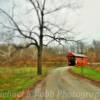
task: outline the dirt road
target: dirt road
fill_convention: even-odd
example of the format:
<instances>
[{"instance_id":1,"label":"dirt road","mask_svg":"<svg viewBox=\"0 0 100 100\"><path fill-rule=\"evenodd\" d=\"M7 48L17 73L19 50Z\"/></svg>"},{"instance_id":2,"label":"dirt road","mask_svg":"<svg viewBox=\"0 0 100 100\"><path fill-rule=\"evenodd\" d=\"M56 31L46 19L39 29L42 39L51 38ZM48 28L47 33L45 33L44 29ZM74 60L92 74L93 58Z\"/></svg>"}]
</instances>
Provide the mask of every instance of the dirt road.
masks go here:
<instances>
[{"instance_id":1,"label":"dirt road","mask_svg":"<svg viewBox=\"0 0 100 100\"><path fill-rule=\"evenodd\" d=\"M80 80L75 77L74 77L67 72L68 68L64 67L62 68L54 69L54 70L50 72L50 73L45 81L46 82L44 82L36 87L35 91L33 91L33 93L29 96L28 96L27 100L100 100L100 88L97 87L83 80Z\"/></svg>"}]
</instances>

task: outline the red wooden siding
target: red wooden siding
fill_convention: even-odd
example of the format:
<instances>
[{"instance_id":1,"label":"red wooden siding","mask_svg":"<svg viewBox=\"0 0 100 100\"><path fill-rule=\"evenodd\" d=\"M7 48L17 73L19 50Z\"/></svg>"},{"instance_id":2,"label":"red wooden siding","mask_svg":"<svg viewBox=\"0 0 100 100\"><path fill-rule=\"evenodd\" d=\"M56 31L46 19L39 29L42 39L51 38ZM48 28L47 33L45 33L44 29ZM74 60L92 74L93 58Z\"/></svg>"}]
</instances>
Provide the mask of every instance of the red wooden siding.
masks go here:
<instances>
[{"instance_id":1,"label":"red wooden siding","mask_svg":"<svg viewBox=\"0 0 100 100\"><path fill-rule=\"evenodd\" d=\"M74 57L75 61L75 65L79 67L83 66L87 66L88 64L88 60L87 56L86 56L82 54L70 53L66 55L68 60L68 65L71 65L70 59L73 59Z\"/></svg>"}]
</instances>

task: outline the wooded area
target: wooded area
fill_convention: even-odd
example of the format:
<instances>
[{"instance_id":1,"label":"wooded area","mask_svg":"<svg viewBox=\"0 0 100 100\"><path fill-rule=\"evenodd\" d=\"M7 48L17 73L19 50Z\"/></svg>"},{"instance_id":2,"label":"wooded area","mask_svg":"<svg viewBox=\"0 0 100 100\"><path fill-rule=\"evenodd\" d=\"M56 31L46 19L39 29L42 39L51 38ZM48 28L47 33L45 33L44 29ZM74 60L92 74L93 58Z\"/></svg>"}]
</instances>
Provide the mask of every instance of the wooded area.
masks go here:
<instances>
[{"instance_id":1,"label":"wooded area","mask_svg":"<svg viewBox=\"0 0 100 100\"><path fill-rule=\"evenodd\" d=\"M43 61L43 66L49 67L56 66L54 67L59 66L65 65L67 64L67 60L66 55L68 52L75 52L82 53L88 56L89 62L92 63L99 63L100 61L100 41L98 41L94 40L91 45L85 45L87 44L82 42L81 44L79 43L78 45L76 44L65 47L63 49L59 47L45 47L43 53L43 58L42 63ZM24 49L22 48L23 49L18 49L12 45L1 45L0 48L0 65L4 67L9 67L7 66L15 67L13 66L20 67L26 66L28 67L32 66L36 66L37 58L37 51L35 47L32 47Z\"/></svg>"}]
</instances>

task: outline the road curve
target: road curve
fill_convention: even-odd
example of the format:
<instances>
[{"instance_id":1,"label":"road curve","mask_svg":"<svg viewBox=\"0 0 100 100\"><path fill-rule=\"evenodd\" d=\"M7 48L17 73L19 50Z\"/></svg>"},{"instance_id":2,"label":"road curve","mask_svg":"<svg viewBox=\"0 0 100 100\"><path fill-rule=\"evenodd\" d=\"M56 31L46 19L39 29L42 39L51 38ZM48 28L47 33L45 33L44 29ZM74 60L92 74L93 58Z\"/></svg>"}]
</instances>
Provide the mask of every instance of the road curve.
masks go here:
<instances>
[{"instance_id":1,"label":"road curve","mask_svg":"<svg viewBox=\"0 0 100 100\"><path fill-rule=\"evenodd\" d=\"M62 68L58 68L51 71L42 86L41 85L37 87L33 93L30 97L31 98L26 100L100 100L100 88L97 87L91 84L86 81L82 80L80 80L77 78L71 75L68 71L68 68L70 67L60 67Z\"/></svg>"}]
</instances>

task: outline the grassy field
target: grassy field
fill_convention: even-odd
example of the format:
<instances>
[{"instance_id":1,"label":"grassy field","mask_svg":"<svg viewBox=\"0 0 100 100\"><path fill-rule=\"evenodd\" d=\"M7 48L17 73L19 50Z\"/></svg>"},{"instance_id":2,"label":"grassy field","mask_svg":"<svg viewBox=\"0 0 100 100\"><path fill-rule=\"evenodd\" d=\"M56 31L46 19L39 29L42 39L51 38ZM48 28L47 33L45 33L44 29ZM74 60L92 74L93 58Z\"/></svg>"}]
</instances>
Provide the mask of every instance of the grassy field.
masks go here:
<instances>
[{"instance_id":1,"label":"grassy field","mask_svg":"<svg viewBox=\"0 0 100 100\"><path fill-rule=\"evenodd\" d=\"M97 71L89 68L83 67L84 68L73 67L72 70L73 72L87 78L92 80L100 82L100 72Z\"/></svg>"},{"instance_id":2,"label":"grassy field","mask_svg":"<svg viewBox=\"0 0 100 100\"><path fill-rule=\"evenodd\" d=\"M37 76L36 69L37 68L28 67L30 68L25 67L27 68L23 67L25 68L0 68L0 100L15 100L15 95L17 95L26 90L30 87L34 86L38 80L42 79L45 75L46 77L47 71L47 69L45 68L43 68L43 75L41 76Z\"/></svg>"}]
</instances>

